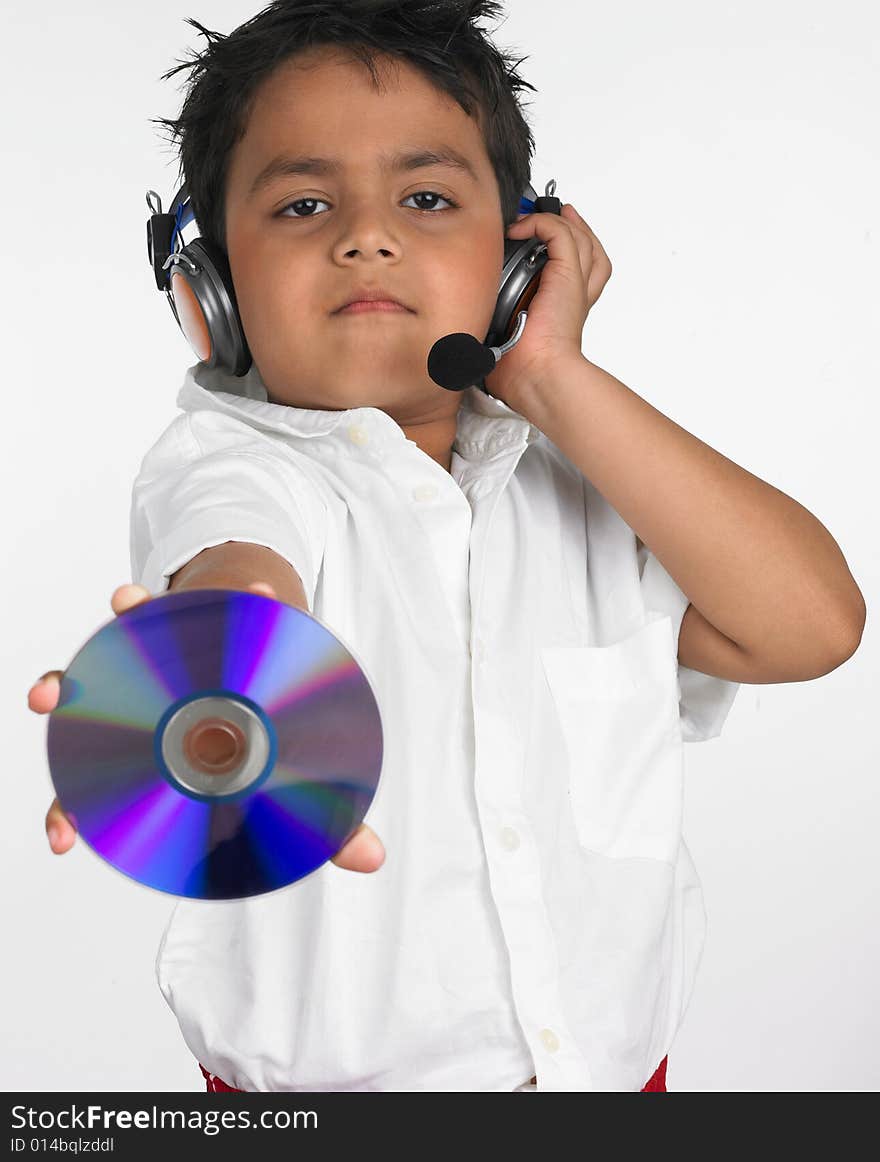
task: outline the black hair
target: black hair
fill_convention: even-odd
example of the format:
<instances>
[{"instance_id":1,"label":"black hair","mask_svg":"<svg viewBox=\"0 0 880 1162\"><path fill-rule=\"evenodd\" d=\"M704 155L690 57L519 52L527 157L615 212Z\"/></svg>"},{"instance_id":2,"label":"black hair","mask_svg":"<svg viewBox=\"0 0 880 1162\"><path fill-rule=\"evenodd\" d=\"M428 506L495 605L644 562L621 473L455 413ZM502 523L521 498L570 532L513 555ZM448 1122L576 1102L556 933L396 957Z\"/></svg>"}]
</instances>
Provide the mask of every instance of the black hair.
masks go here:
<instances>
[{"instance_id":1,"label":"black hair","mask_svg":"<svg viewBox=\"0 0 880 1162\"><path fill-rule=\"evenodd\" d=\"M291 56L317 45L343 46L368 68L375 90L379 88L374 55L403 59L457 101L468 116L476 116L498 184L504 228L516 220L521 194L529 181L534 140L517 95L523 89L537 90L515 71L526 57L516 59L497 49L475 22L481 18L497 19L502 6L493 0L275 0L228 35L212 31L189 17L187 22L201 31L208 42L202 54L194 53L161 76L165 81L185 67L192 69L179 119L150 118L170 130L170 141L179 143L178 185L184 180L201 236L225 250L225 192L230 152L244 134L256 89L278 65Z\"/></svg>"}]
</instances>

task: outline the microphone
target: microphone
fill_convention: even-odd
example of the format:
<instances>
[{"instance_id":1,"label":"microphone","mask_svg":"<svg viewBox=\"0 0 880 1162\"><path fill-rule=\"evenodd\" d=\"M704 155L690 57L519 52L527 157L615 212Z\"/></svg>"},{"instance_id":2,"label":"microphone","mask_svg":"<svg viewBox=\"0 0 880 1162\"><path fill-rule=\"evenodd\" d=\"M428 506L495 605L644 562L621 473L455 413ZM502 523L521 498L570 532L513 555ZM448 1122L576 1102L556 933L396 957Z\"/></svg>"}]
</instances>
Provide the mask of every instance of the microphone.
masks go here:
<instances>
[{"instance_id":1,"label":"microphone","mask_svg":"<svg viewBox=\"0 0 880 1162\"><path fill-rule=\"evenodd\" d=\"M527 318L527 311L519 311L516 328L510 339L499 347L487 346L472 335L460 332L441 337L433 345L428 356L427 369L432 380L440 386L452 391L460 391L476 383L492 371L501 357L514 347L522 336Z\"/></svg>"}]
</instances>

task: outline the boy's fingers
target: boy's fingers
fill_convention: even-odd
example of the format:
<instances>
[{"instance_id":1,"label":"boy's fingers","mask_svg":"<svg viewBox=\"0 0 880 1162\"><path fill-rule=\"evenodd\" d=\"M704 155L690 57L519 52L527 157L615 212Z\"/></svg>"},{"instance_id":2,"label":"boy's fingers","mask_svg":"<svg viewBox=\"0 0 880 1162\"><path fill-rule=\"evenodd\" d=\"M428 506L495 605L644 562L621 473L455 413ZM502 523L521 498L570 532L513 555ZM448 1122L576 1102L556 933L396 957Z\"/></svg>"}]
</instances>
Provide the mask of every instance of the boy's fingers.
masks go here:
<instances>
[{"instance_id":1,"label":"boy's fingers","mask_svg":"<svg viewBox=\"0 0 880 1162\"><path fill-rule=\"evenodd\" d=\"M34 712L43 714L51 712L56 707L60 691L60 682L64 672L60 670L52 670L41 676L28 692L27 700L28 706Z\"/></svg>"},{"instance_id":2,"label":"boy's fingers","mask_svg":"<svg viewBox=\"0 0 880 1162\"><path fill-rule=\"evenodd\" d=\"M62 854L69 850L76 838L76 830L64 812L57 797L53 801L47 813L45 823L47 836L52 850L57 854Z\"/></svg>"},{"instance_id":3,"label":"boy's fingers","mask_svg":"<svg viewBox=\"0 0 880 1162\"><path fill-rule=\"evenodd\" d=\"M330 860L342 869L363 872L374 872L384 863L385 855L384 845L374 831L367 825L362 823L349 842Z\"/></svg>"},{"instance_id":4,"label":"boy's fingers","mask_svg":"<svg viewBox=\"0 0 880 1162\"><path fill-rule=\"evenodd\" d=\"M111 596L111 607L117 615L138 604L151 599L151 594L145 587L138 584L127 583L118 587Z\"/></svg>"}]
</instances>

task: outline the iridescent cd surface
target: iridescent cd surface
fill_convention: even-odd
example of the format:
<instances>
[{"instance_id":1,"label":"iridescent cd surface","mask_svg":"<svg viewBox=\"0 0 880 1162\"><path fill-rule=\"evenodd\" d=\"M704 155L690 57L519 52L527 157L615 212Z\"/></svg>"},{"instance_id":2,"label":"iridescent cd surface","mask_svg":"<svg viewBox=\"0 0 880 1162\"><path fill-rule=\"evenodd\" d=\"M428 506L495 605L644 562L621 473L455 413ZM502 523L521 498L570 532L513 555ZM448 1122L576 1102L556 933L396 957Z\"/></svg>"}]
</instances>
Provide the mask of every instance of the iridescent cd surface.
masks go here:
<instances>
[{"instance_id":1,"label":"iridescent cd surface","mask_svg":"<svg viewBox=\"0 0 880 1162\"><path fill-rule=\"evenodd\" d=\"M86 641L63 674L58 704L48 720L48 763L58 799L84 841L109 864L144 885L174 895L207 900L239 899L274 891L305 877L335 855L357 829L374 798L382 768L383 734L378 705L368 680L352 654L331 631L308 613L260 594L214 589L164 593L117 616Z\"/></svg>"}]
</instances>

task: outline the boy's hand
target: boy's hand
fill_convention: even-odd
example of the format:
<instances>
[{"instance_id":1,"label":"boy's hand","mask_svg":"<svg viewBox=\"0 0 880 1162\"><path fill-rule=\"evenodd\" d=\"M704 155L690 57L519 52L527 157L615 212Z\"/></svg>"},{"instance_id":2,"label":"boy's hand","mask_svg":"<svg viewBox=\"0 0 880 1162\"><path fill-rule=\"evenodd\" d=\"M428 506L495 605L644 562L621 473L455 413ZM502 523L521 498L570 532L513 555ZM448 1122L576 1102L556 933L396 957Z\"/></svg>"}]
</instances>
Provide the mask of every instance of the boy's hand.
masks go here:
<instances>
[{"instance_id":1,"label":"boy's hand","mask_svg":"<svg viewBox=\"0 0 880 1162\"><path fill-rule=\"evenodd\" d=\"M530 420L529 407L532 396L544 386L551 390L570 363L582 360L582 334L588 313L600 296L612 273L611 263L600 241L573 206L566 202L559 215L547 212L521 215L507 230L507 237L519 241L534 237L547 244L548 261L541 271L538 290L527 309L528 317L522 337L485 378L485 386L491 394Z\"/></svg>"},{"instance_id":2,"label":"boy's hand","mask_svg":"<svg viewBox=\"0 0 880 1162\"><path fill-rule=\"evenodd\" d=\"M379 838L368 825L362 823L347 844L330 860L342 869L365 872L376 871L384 863L385 849ZM64 854L72 847L76 837L76 830L56 796L47 812L45 826L51 849L57 854ZM60 682L64 672L59 670L51 670L38 679L28 693L28 707L36 713L47 714L56 708L60 692ZM140 585L126 584L115 589L111 598L111 607L116 615L152 598L148 591ZM274 598L275 592L271 585L264 582L252 582L247 588Z\"/></svg>"}]
</instances>

